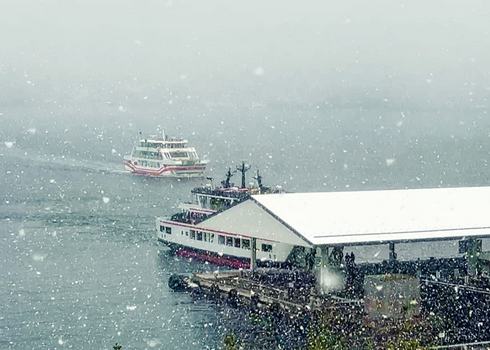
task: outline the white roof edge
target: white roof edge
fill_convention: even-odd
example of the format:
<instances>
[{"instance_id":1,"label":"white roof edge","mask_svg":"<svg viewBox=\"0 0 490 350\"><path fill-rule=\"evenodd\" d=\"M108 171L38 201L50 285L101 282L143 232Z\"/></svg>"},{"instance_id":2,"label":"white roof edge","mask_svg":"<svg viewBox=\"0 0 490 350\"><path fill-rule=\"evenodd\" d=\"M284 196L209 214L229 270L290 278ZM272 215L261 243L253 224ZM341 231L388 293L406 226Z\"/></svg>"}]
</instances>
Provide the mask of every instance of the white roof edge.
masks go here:
<instances>
[{"instance_id":1,"label":"white roof edge","mask_svg":"<svg viewBox=\"0 0 490 350\"><path fill-rule=\"evenodd\" d=\"M371 245L387 243L391 242L396 243L421 242L438 241L447 241L460 240L468 238L490 238L490 229L475 229L463 231L458 230L448 231L441 231L431 232L431 238L418 237L414 234L409 236L404 236L404 234L396 233L388 233L381 235L368 235L364 236L364 239L355 239L351 240L345 239L342 241L323 236L315 236L316 245ZM455 234L449 236L448 232L454 232ZM416 233L425 233L423 231Z\"/></svg>"},{"instance_id":2,"label":"white roof edge","mask_svg":"<svg viewBox=\"0 0 490 350\"><path fill-rule=\"evenodd\" d=\"M464 186L460 187L457 186L453 187L435 187L413 188L401 188L379 189L354 190L350 191L340 190L342 191L322 191L300 192L287 192L264 194L257 194L250 196L254 198L259 198L269 196L292 195L312 195L319 194L317 195L334 194L344 194L367 193L373 193L377 192L381 193L396 192L404 192L427 191L436 191L457 190L455 191L464 190L480 190L489 189L490 191L490 186Z\"/></svg>"},{"instance_id":3,"label":"white roof edge","mask_svg":"<svg viewBox=\"0 0 490 350\"><path fill-rule=\"evenodd\" d=\"M269 210L267 206L265 206L259 201L257 201L255 197L261 195L251 195L251 200L261 207L263 209L269 214L277 220L283 225L285 226L292 232L307 243L311 245L315 245L312 241L305 236L299 232L293 227L292 227L284 221L273 212Z\"/></svg>"}]
</instances>

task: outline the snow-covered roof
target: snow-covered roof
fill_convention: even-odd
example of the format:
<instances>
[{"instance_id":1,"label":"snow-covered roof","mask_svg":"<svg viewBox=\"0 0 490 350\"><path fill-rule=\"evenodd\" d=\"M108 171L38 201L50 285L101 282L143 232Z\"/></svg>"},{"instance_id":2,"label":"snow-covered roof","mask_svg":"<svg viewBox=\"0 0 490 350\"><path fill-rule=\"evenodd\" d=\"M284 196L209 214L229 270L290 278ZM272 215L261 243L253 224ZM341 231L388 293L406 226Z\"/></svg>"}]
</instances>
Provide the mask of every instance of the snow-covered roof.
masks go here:
<instances>
[{"instance_id":1,"label":"snow-covered roof","mask_svg":"<svg viewBox=\"0 0 490 350\"><path fill-rule=\"evenodd\" d=\"M490 187L467 187L463 188L447 188L369 191L269 194L252 196L252 200L286 227L312 245L335 245L366 244L393 241L418 241L456 239L467 237L490 237ZM251 220L250 227L255 224ZM225 210L221 215L227 215Z\"/></svg>"}]
</instances>

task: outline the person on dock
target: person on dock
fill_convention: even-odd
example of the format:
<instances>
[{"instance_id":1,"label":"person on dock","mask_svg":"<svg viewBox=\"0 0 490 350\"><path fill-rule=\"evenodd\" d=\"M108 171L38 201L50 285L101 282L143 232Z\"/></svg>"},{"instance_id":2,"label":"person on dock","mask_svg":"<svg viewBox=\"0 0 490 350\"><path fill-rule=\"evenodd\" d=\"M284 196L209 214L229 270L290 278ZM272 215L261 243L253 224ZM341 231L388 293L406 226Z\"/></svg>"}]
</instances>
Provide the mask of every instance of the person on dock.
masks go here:
<instances>
[{"instance_id":1,"label":"person on dock","mask_svg":"<svg viewBox=\"0 0 490 350\"><path fill-rule=\"evenodd\" d=\"M347 296L351 298L360 297L363 292L363 278L358 267L355 262L355 256L353 252L346 254L344 259L346 268L346 278L345 276L346 292Z\"/></svg>"},{"instance_id":2,"label":"person on dock","mask_svg":"<svg viewBox=\"0 0 490 350\"><path fill-rule=\"evenodd\" d=\"M333 246L332 251L329 257L329 263L331 266L340 267L342 263L343 257L343 247L334 247Z\"/></svg>"}]
</instances>

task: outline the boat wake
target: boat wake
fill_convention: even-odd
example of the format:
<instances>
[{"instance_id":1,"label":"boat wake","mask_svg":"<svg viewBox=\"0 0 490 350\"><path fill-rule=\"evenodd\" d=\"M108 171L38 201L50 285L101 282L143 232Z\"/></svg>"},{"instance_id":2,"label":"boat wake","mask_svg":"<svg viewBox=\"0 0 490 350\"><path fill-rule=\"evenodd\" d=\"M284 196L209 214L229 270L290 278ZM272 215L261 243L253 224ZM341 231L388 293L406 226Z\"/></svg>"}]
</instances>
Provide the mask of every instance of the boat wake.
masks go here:
<instances>
[{"instance_id":1,"label":"boat wake","mask_svg":"<svg viewBox=\"0 0 490 350\"><path fill-rule=\"evenodd\" d=\"M2 159L7 160L11 159L13 163L21 163L25 166L32 167L39 167L45 169L72 171L79 171L89 173L118 174L129 174L129 172L123 169L120 162L110 161L112 162L106 162L84 159L79 159L62 155L53 155L55 154L46 155L34 154L26 152L20 149L14 150L10 149L9 152L5 152Z\"/></svg>"}]
</instances>

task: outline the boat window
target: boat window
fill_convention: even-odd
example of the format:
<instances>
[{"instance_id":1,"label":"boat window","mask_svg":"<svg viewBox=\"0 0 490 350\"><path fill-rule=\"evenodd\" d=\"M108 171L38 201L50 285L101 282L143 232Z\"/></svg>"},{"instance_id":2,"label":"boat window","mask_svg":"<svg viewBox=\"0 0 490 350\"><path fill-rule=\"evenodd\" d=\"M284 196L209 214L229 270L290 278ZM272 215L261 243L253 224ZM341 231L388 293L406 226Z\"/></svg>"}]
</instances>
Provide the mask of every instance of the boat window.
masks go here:
<instances>
[{"instance_id":1,"label":"boat window","mask_svg":"<svg viewBox=\"0 0 490 350\"><path fill-rule=\"evenodd\" d=\"M212 243L214 242L214 234L212 233L210 234L209 235L209 242Z\"/></svg>"},{"instance_id":2,"label":"boat window","mask_svg":"<svg viewBox=\"0 0 490 350\"><path fill-rule=\"evenodd\" d=\"M194 230L190 230L190 237L191 239L195 239L196 237L196 232Z\"/></svg>"},{"instance_id":3,"label":"boat window","mask_svg":"<svg viewBox=\"0 0 490 350\"><path fill-rule=\"evenodd\" d=\"M198 200L202 207L206 208L207 206L207 197L203 196L198 196L199 199Z\"/></svg>"},{"instance_id":4,"label":"boat window","mask_svg":"<svg viewBox=\"0 0 490 350\"><path fill-rule=\"evenodd\" d=\"M218 235L218 244L223 245L225 244L225 237L221 235Z\"/></svg>"},{"instance_id":5,"label":"boat window","mask_svg":"<svg viewBox=\"0 0 490 350\"><path fill-rule=\"evenodd\" d=\"M199 231L197 231L197 240L202 241L203 239L203 232Z\"/></svg>"},{"instance_id":6,"label":"boat window","mask_svg":"<svg viewBox=\"0 0 490 350\"><path fill-rule=\"evenodd\" d=\"M172 232L172 231L171 227L166 227L165 229L167 234L171 234Z\"/></svg>"},{"instance_id":7,"label":"boat window","mask_svg":"<svg viewBox=\"0 0 490 350\"><path fill-rule=\"evenodd\" d=\"M171 153L170 151L170 156L174 158L186 158L188 157L188 153L187 152L179 151L172 151Z\"/></svg>"},{"instance_id":8,"label":"boat window","mask_svg":"<svg viewBox=\"0 0 490 350\"><path fill-rule=\"evenodd\" d=\"M163 158L159 152L145 151L141 151L137 150L133 152L133 156L136 157L150 159L156 159L158 160Z\"/></svg>"},{"instance_id":9,"label":"boat window","mask_svg":"<svg viewBox=\"0 0 490 350\"><path fill-rule=\"evenodd\" d=\"M204 232L204 240L208 242L212 242L212 236L214 236L213 234L206 232Z\"/></svg>"},{"instance_id":10,"label":"boat window","mask_svg":"<svg viewBox=\"0 0 490 350\"><path fill-rule=\"evenodd\" d=\"M160 228L160 232L164 232L165 228L165 226L161 225Z\"/></svg>"},{"instance_id":11,"label":"boat window","mask_svg":"<svg viewBox=\"0 0 490 350\"><path fill-rule=\"evenodd\" d=\"M245 249L250 249L250 240L248 239L242 239L242 248Z\"/></svg>"},{"instance_id":12,"label":"boat window","mask_svg":"<svg viewBox=\"0 0 490 350\"><path fill-rule=\"evenodd\" d=\"M231 237L226 237L226 245L229 246L233 246L233 238Z\"/></svg>"},{"instance_id":13,"label":"boat window","mask_svg":"<svg viewBox=\"0 0 490 350\"><path fill-rule=\"evenodd\" d=\"M271 252L272 250L272 245L268 244L262 244L262 251L267 252Z\"/></svg>"},{"instance_id":14,"label":"boat window","mask_svg":"<svg viewBox=\"0 0 490 350\"><path fill-rule=\"evenodd\" d=\"M226 200L225 200L221 198L217 198L211 197L210 200L210 208L214 210L221 210L228 206L227 205Z\"/></svg>"},{"instance_id":15,"label":"boat window","mask_svg":"<svg viewBox=\"0 0 490 350\"><path fill-rule=\"evenodd\" d=\"M240 248L241 244L241 242L240 238L235 238L234 241L234 246L238 248Z\"/></svg>"}]
</instances>

